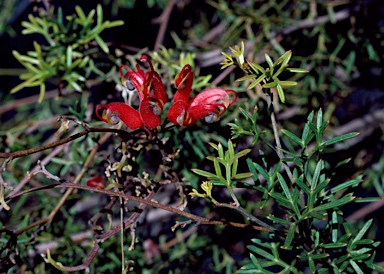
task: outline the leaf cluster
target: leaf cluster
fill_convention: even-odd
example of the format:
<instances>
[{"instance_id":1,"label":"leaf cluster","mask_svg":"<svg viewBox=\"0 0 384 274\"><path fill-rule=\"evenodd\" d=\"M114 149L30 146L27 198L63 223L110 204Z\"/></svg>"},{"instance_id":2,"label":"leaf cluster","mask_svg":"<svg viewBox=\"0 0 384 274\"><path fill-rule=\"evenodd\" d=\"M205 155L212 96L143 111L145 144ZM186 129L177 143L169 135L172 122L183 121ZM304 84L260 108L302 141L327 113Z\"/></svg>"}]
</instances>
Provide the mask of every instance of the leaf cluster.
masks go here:
<instances>
[{"instance_id":1,"label":"leaf cluster","mask_svg":"<svg viewBox=\"0 0 384 274\"><path fill-rule=\"evenodd\" d=\"M102 8L99 4L96 9L91 10L86 16L80 6L75 6L76 14L64 18L61 8L58 9L56 18L53 17L53 9L49 15L41 14L37 17L29 14L29 21L22 22L24 29L22 34L31 34L35 33L43 35L48 45L43 46L34 41L34 51L27 52L27 55L23 55L16 51L12 51L15 58L29 71L20 75L20 79L25 81L12 89L10 93L14 93L26 87L40 86L40 92L39 103L43 100L46 88L45 82L52 77L59 77L60 82L65 83L63 87L70 90L82 91L82 86L91 73L95 73L98 75L105 75L95 65L92 54L97 53L97 49L89 46L94 41L107 55L109 52L109 48L103 40L100 35L105 29L123 25L123 21L104 21Z\"/></svg>"}]
</instances>

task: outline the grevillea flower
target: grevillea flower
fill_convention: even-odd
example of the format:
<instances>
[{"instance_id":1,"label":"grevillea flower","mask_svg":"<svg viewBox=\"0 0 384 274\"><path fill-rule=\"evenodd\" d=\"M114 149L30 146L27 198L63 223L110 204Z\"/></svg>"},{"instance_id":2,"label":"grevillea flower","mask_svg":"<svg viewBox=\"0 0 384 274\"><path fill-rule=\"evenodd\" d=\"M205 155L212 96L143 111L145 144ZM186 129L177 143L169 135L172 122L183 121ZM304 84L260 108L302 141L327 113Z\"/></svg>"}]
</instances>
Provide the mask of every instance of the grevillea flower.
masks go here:
<instances>
[{"instance_id":1,"label":"grevillea flower","mask_svg":"<svg viewBox=\"0 0 384 274\"><path fill-rule=\"evenodd\" d=\"M122 83L130 90L136 89L138 93L140 101L140 106L139 110L143 123L149 128L156 128L161 122L160 116L162 112L167 99L164 87L160 75L155 71L151 61L146 55L141 55L140 61L149 63L150 71L144 73L144 71L140 69L139 65L136 66L137 71L134 71L127 66L124 65L120 67L120 74L122 78ZM124 67L127 71L124 75L123 71Z\"/></svg>"},{"instance_id":2,"label":"grevillea flower","mask_svg":"<svg viewBox=\"0 0 384 274\"><path fill-rule=\"evenodd\" d=\"M94 176L96 177L91 177L91 178L87 180L86 185L90 187L100 189L104 189L105 183L105 181L103 177L99 176Z\"/></svg>"},{"instance_id":3,"label":"grevillea flower","mask_svg":"<svg viewBox=\"0 0 384 274\"><path fill-rule=\"evenodd\" d=\"M232 90L226 90L217 88L206 90L202 92L188 102L189 97L192 89L193 75L190 65L185 65L180 73L175 77L175 84L178 90L175 95L174 99L174 103L169 110L167 117L169 121L175 124L179 124L181 126L189 126L195 124L200 119L205 117L206 122L211 123L216 121L225 113L226 109L236 101L237 97L237 93Z\"/></svg>"},{"instance_id":4,"label":"grevillea flower","mask_svg":"<svg viewBox=\"0 0 384 274\"><path fill-rule=\"evenodd\" d=\"M99 118L104 121L111 124L117 124L120 120L123 122L131 129L136 129L145 126L152 129L157 127L161 122L160 116L162 112L167 99L164 87L160 75L155 71L151 62L147 56L143 55L139 61L148 62L150 67L150 71L145 72L136 64L136 72L125 65L120 66L120 73L122 84L129 90L137 90L140 101L139 112L124 103L113 103L97 106L96 113ZM103 116L100 118L98 111L102 108L104 109ZM124 73L124 69L127 71Z\"/></svg>"},{"instance_id":5,"label":"grevillea flower","mask_svg":"<svg viewBox=\"0 0 384 274\"><path fill-rule=\"evenodd\" d=\"M113 102L113 103L97 105L96 110L96 114L98 118L107 123L112 124L116 124L122 121L129 128L133 130L143 127L143 123L140 113L130 106L124 103L118 102ZM103 113L100 118L99 111L103 108Z\"/></svg>"}]
</instances>

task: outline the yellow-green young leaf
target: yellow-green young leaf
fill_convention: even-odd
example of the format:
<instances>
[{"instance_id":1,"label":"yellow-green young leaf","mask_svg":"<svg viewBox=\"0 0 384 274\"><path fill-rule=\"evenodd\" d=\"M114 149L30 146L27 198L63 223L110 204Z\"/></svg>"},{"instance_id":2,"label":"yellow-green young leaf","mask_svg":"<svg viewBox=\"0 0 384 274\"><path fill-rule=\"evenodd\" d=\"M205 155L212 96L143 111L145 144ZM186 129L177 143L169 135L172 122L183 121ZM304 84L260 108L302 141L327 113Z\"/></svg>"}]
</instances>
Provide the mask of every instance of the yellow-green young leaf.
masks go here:
<instances>
[{"instance_id":1,"label":"yellow-green young leaf","mask_svg":"<svg viewBox=\"0 0 384 274\"><path fill-rule=\"evenodd\" d=\"M247 60L248 65L249 65L252 69L257 75L260 72L264 74L266 73L264 72L266 72L264 68L259 65L259 64L251 62L252 61Z\"/></svg>"},{"instance_id":2,"label":"yellow-green young leaf","mask_svg":"<svg viewBox=\"0 0 384 274\"><path fill-rule=\"evenodd\" d=\"M87 21L90 22L91 22L95 14L95 10L93 8L88 15L87 17Z\"/></svg>"},{"instance_id":3,"label":"yellow-green young leaf","mask_svg":"<svg viewBox=\"0 0 384 274\"><path fill-rule=\"evenodd\" d=\"M268 83L263 85L263 88L273 88L277 86L278 84L275 80L274 82Z\"/></svg>"},{"instance_id":4,"label":"yellow-green young leaf","mask_svg":"<svg viewBox=\"0 0 384 274\"><path fill-rule=\"evenodd\" d=\"M72 61L72 51L73 53L72 47L70 44L67 48L66 57L66 64L68 68L71 67Z\"/></svg>"},{"instance_id":5,"label":"yellow-green young leaf","mask_svg":"<svg viewBox=\"0 0 384 274\"><path fill-rule=\"evenodd\" d=\"M296 86L298 83L294 81L279 81L279 84L282 86Z\"/></svg>"},{"instance_id":6,"label":"yellow-green young leaf","mask_svg":"<svg viewBox=\"0 0 384 274\"><path fill-rule=\"evenodd\" d=\"M244 156L250 152L251 152L251 149L246 149L241 151L240 151L234 155L235 158L239 158Z\"/></svg>"},{"instance_id":7,"label":"yellow-green young leaf","mask_svg":"<svg viewBox=\"0 0 384 274\"><path fill-rule=\"evenodd\" d=\"M83 23L87 20L87 19L81 7L79 6L75 6L75 10L78 16Z\"/></svg>"},{"instance_id":8,"label":"yellow-green young leaf","mask_svg":"<svg viewBox=\"0 0 384 274\"><path fill-rule=\"evenodd\" d=\"M305 69L299 68L288 68L286 69L290 72L299 73L308 73L309 71Z\"/></svg>"},{"instance_id":9,"label":"yellow-green young leaf","mask_svg":"<svg viewBox=\"0 0 384 274\"><path fill-rule=\"evenodd\" d=\"M284 60L281 65L283 67L287 65L290 60L292 56L292 51L290 50L288 51L282 56Z\"/></svg>"},{"instance_id":10,"label":"yellow-green young leaf","mask_svg":"<svg viewBox=\"0 0 384 274\"><path fill-rule=\"evenodd\" d=\"M106 24L105 28L110 28L124 25L124 21L120 20L116 20L118 21L113 21L111 22L107 21L105 22Z\"/></svg>"},{"instance_id":11,"label":"yellow-green young leaf","mask_svg":"<svg viewBox=\"0 0 384 274\"><path fill-rule=\"evenodd\" d=\"M218 176L217 175L203 170L197 169L192 169L192 173L193 172L204 177L206 177L210 179L218 179Z\"/></svg>"},{"instance_id":12,"label":"yellow-green young leaf","mask_svg":"<svg viewBox=\"0 0 384 274\"><path fill-rule=\"evenodd\" d=\"M41 47L35 40L33 43L35 51L36 51L37 55L38 58L41 59L42 59L42 55L41 57L42 54Z\"/></svg>"},{"instance_id":13,"label":"yellow-green young leaf","mask_svg":"<svg viewBox=\"0 0 384 274\"><path fill-rule=\"evenodd\" d=\"M228 59L232 60L232 56L228 54L225 52L221 52L222 56L223 55Z\"/></svg>"},{"instance_id":14,"label":"yellow-green young leaf","mask_svg":"<svg viewBox=\"0 0 384 274\"><path fill-rule=\"evenodd\" d=\"M253 174L250 172L246 172L248 173L240 173L233 176L234 179L239 180L248 178L252 177Z\"/></svg>"},{"instance_id":15,"label":"yellow-green young leaf","mask_svg":"<svg viewBox=\"0 0 384 274\"><path fill-rule=\"evenodd\" d=\"M223 147L221 143L219 143L218 146L217 151L218 149L219 157L220 159L224 159L224 152Z\"/></svg>"},{"instance_id":16,"label":"yellow-green young leaf","mask_svg":"<svg viewBox=\"0 0 384 274\"><path fill-rule=\"evenodd\" d=\"M235 158L232 165L232 172L231 172L234 177L237 173L238 165L238 158ZM252 177L252 172L251 175Z\"/></svg>"},{"instance_id":17,"label":"yellow-green young leaf","mask_svg":"<svg viewBox=\"0 0 384 274\"><path fill-rule=\"evenodd\" d=\"M270 56L266 53L265 54L265 59L269 66L271 70L273 69L274 65L274 64ZM272 75L272 72L271 73Z\"/></svg>"},{"instance_id":18,"label":"yellow-green young leaf","mask_svg":"<svg viewBox=\"0 0 384 274\"><path fill-rule=\"evenodd\" d=\"M218 145L214 144L216 143L209 142L208 144L212 146L215 150L218 150Z\"/></svg>"},{"instance_id":19,"label":"yellow-green young leaf","mask_svg":"<svg viewBox=\"0 0 384 274\"><path fill-rule=\"evenodd\" d=\"M109 49L108 47L103 40L99 35L95 35L95 39L97 43L100 47L105 53L109 53Z\"/></svg>"},{"instance_id":20,"label":"yellow-green young leaf","mask_svg":"<svg viewBox=\"0 0 384 274\"><path fill-rule=\"evenodd\" d=\"M40 84L40 92L39 96L38 103L41 103L43 100L45 95L46 87L44 83Z\"/></svg>"},{"instance_id":21,"label":"yellow-green young leaf","mask_svg":"<svg viewBox=\"0 0 384 274\"><path fill-rule=\"evenodd\" d=\"M233 159L235 154L234 153L234 148L233 144L231 140L229 140L228 143L228 147L229 159Z\"/></svg>"},{"instance_id":22,"label":"yellow-green young leaf","mask_svg":"<svg viewBox=\"0 0 384 274\"><path fill-rule=\"evenodd\" d=\"M214 165L216 174L218 177L222 177L222 174L220 165L217 159L218 158L214 158Z\"/></svg>"},{"instance_id":23,"label":"yellow-green young leaf","mask_svg":"<svg viewBox=\"0 0 384 274\"><path fill-rule=\"evenodd\" d=\"M97 25L100 26L102 25L103 18L103 14L102 7L99 3L97 6Z\"/></svg>"},{"instance_id":24,"label":"yellow-green young leaf","mask_svg":"<svg viewBox=\"0 0 384 274\"><path fill-rule=\"evenodd\" d=\"M256 78L256 75L252 74L253 75L247 75L237 79L236 82L244 81L249 80Z\"/></svg>"}]
</instances>

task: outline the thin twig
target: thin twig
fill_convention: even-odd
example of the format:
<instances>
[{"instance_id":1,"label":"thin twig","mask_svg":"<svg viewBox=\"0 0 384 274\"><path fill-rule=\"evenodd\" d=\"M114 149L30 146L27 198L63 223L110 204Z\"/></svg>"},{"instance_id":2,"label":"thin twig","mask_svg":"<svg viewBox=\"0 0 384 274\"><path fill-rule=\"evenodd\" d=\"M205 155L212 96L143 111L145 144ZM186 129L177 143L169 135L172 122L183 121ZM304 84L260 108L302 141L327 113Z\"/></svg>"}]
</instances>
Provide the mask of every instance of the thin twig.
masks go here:
<instances>
[{"instance_id":1,"label":"thin twig","mask_svg":"<svg viewBox=\"0 0 384 274\"><path fill-rule=\"evenodd\" d=\"M128 134L127 132L122 130L110 128L88 128L83 131L76 134L72 135L67 138L39 147L20 151L6 153L2 152L0 152L0 158L9 158L14 159L36 153L42 151L54 148L72 141L86 135L91 132L107 132L116 133L124 135ZM133 131L132 134L134 133Z\"/></svg>"},{"instance_id":2,"label":"thin twig","mask_svg":"<svg viewBox=\"0 0 384 274\"><path fill-rule=\"evenodd\" d=\"M170 16L174 6L177 2L177 0L170 0L162 13L159 18L158 18L152 21L156 22L160 22L160 26L159 31L157 35L154 47L154 51L157 51L163 42L165 34L168 24Z\"/></svg>"}]
</instances>

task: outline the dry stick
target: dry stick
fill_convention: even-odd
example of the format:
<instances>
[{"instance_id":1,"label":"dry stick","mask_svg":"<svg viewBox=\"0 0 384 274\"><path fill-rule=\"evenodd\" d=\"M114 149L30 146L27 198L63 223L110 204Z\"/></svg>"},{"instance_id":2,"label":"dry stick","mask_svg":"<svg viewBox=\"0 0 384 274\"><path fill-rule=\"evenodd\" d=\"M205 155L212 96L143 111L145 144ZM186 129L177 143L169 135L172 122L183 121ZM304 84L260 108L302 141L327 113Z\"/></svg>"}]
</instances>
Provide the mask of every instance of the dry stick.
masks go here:
<instances>
[{"instance_id":1,"label":"dry stick","mask_svg":"<svg viewBox=\"0 0 384 274\"><path fill-rule=\"evenodd\" d=\"M326 23L330 21L329 15L320 16L312 19L305 19L301 21L294 25L291 25L280 30L272 32L269 39L271 40L275 39L279 35L285 36L293 32L301 29L308 28L321 24ZM201 53L196 55L196 59L201 62L200 63L202 67L206 67L216 65L222 61L223 59L221 52L221 50L214 49L213 51ZM335 12L334 16L335 22L341 21L349 18L353 10L349 8ZM252 43L248 41L245 41L245 47L253 47ZM209 58L207 57L209 54Z\"/></svg>"},{"instance_id":2,"label":"dry stick","mask_svg":"<svg viewBox=\"0 0 384 274\"><path fill-rule=\"evenodd\" d=\"M163 12L158 19L155 19L155 21L160 22L160 26L158 34L156 38L155 44L154 47L154 51L157 51L162 43L164 39L164 37L167 27L171 13L174 6L177 2L177 0L170 0L167 5Z\"/></svg>"},{"instance_id":3,"label":"dry stick","mask_svg":"<svg viewBox=\"0 0 384 274\"><path fill-rule=\"evenodd\" d=\"M68 143L74 140L86 135L91 132L109 132L114 133L127 134L127 132L122 130L109 128L87 128L87 129L83 131L76 134L72 135L67 138L48 144L40 147L19 151L7 153L0 152L0 158L9 158L14 159L25 156L42 151L54 148L55 147Z\"/></svg>"},{"instance_id":4,"label":"dry stick","mask_svg":"<svg viewBox=\"0 0 384 274\"><path fill-rule=\"evenodd\" d=\"M35 222L23 228L16 232L17 236L32 228L36 226L51 222L66 200L73 191L73 189L68 189L63 196L56 206L49 215L45 218ZM88 169L94 157L100 146L101 145L110 137L112 133L108 132L100 139L97 145L93 148L86 161L83 167L79 173L74 180L74 181L73 185L79 183L81 179Z\"/></svg>"},{"instance_id":5,"label":"dry stick","mask_svg":"<svg viewBox=\"0 0 384 274\"><path fill-rule=\"evenodd\" d=\"M110 196L120 197L137 202L142 203L149 205L153 207L160 208L190 219L202 224L219 225L227 225L244 228L249 227L261 231L271 232L271 230L260 226L250 225L232 222L228 222L208 219L209 218L202 217L186 212L177 209L172 207L157 203L158 202L148 201L142 198L119 192L115 192L106 190L91 188L86 186L69 183L64 183L59 185L55 185L54 188L73 188L93 191L94 192L106 194Z\"/></svg>"},{"instance_id":6,"label":"dry stick","mask_svg":"<svg viewBox=\"0 0 384 274\"><path fill-rule=\"evenodd\" d=\"M117 225L115 228L99 236L97 241L95 241L95 244L84 263L80 265L71 267L60 267L60 270L69 272L73 272L77 271L86 270L94 258L95 258L100 247L99 243L101 243L117 233L121 230L121 226ZM147 204L143 203L141 203L138 207L138 208L141 212L140 213L136 212L132 214L131 215L124 223L124 228L125 228L135 223L141 214L142 211L146 208ZM144 201L151 200L155 194L155 192L151 191L147 196L146 198L142 199Z\"/></svg>"}]
</instances>

